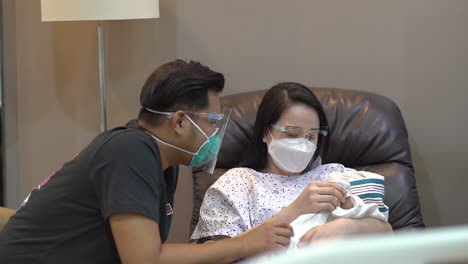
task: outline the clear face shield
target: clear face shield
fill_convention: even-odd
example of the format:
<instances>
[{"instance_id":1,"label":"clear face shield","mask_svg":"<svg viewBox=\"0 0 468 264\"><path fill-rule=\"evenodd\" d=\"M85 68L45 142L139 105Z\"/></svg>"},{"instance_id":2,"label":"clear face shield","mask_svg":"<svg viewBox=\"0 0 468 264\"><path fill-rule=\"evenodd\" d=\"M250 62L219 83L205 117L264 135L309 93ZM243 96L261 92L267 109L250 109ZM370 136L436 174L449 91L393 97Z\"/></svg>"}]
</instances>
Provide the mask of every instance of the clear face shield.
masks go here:
<instances>
[{"instance_id":1,"label":"clear face shield","mask_svg":"<svg viewBox=\"0 0 468 264\"><path fill-rule=\"evenodd\" d=\"M224 106L220 114L215 114L199 112L185 111L186 115L188 119L206 139L204 143L201 144L196 152L192 152L171 144L160 139L153 135L151 136L159 142L166 145L181 151L192 155L192 159L188 166L196 169L205 171L212 174L214 170L221 145L230 116L232 110ZM209 129L207 132L203 129L186 114L195 115L204 118L209 122ZM174 112L166 112L156 111L148 108L144 108L153 113L165 115L168 119L173 116ZM204 126L206 130L206 126Z\"/></svg>"},{"instance_id":2,"label":"clear face shield","mask_svg":"<svg viewBox=\"0 0 468 264\"><path fill-rule=\"evenodd\" d=\"M202 152L205 144L210 144L210 151L207 152L208 157L208 161L203 164L199 166L194 166L194 169L204 171L210 174L213 174L216 164L218 156L219 151L221 147L227 126L229 122L232 109L227 107L223 107L220 114L216 114L194 113L200 115L205 115L209 120L212 125L213 133L210 135L205 135L208 139L200 148L199 150L196 155L203 154L198 152Z\"/></svg>"}]
</instances>

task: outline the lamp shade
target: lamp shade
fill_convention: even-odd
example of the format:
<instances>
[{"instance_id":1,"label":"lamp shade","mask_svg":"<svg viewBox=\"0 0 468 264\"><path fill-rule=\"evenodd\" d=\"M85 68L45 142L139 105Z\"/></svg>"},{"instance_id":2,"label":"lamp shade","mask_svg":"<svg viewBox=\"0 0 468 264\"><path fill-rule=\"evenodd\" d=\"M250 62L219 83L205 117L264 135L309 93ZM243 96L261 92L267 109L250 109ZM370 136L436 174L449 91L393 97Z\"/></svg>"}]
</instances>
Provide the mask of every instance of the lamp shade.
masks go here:
<instances>
[{"instance_id":1,"label":"lamp shade","mask_svg":"<svg viewBox=\"0 0 468 264\"><path fill-rule=\"evenodd\" d=\"M64 21L87 20L115 20L138 19L156 18L159 17L159 0L41 0L41 9L42 21Z\"/></svg>"}]
</instances>

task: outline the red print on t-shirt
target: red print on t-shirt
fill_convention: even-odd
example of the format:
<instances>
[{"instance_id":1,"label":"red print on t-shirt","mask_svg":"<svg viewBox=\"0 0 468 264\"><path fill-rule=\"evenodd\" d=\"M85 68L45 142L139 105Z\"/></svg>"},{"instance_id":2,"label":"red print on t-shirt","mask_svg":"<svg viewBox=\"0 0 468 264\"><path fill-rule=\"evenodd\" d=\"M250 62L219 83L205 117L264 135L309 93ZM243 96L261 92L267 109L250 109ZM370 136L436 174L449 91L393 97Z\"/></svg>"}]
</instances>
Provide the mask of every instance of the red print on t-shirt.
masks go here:
<instances>
[{"instance_id":1,"label":"red print on t-shirt","mask_svg":"<svg viewBox=\"0 0 468 264\"><path fill-rule=\"evenodd\" d=\"M166 207L166 215L171 215L173 214L173 210L169 202L168 204L167 202Z\"/></svg>"}]
</instances>

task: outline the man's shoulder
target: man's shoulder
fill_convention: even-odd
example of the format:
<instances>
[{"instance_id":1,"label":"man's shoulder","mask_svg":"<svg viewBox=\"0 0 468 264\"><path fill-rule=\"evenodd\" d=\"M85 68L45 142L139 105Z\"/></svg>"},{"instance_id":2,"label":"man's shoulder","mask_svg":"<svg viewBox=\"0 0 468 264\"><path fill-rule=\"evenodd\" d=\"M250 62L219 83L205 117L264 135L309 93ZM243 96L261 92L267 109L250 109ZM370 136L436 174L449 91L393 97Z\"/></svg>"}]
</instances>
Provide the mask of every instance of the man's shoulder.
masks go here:
<instances>
[{"instance_id":1,"label":"man's shoulder","mask_svg":"<svg viewBox=\"0 0 468 264\"><path fill-rule=\"evenodd\" d=\"M145 146L146 144L155 145L149 133L148 133L140 127L130 126L126 125L126 126L117 127L107 132L105 141L106 144L111 142L115 144L134 145L139 146L142 142Z\"/></svg>"},{"instance_id":2,"label":"man's shoulder","mask_svg":"<svg viewBox=\"0 0 468 264\"><path fill-rule=\"evenodd\" d=\"M88 146L97 157L103 158L122 159L124 160L142 157L143 153L151 154L153 156L159 157L159 150L156 143L155 143L150 135L141 128L129 126L123 126L114 128L101 134Z\"/></svg>"}]
</instances>

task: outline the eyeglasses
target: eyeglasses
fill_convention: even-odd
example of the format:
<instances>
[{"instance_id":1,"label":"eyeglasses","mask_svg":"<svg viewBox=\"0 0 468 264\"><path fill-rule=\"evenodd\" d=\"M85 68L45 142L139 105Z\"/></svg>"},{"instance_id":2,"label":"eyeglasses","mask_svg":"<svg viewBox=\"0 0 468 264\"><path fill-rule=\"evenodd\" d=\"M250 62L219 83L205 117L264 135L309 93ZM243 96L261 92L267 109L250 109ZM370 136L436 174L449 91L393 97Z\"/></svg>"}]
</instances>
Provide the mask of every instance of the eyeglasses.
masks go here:
<instances>
[{"instance_id":1,"label":"eyeglasses","mask_svg":"<svg viewBox=\"0 0 468 264\"><path fill-rule=\"evenodd\" d=\"M308 140L313 140L317 139L319 135L326 136L328 135L328 127L323 126L318 129L314 129L306 130L300 127L290 126L282 126L274 124L272 127L277 130L281 131L286 134L287 137L294 138L304 138Z\"/></svg>"},{"instance_id":2,"label":"eyeglasses","mask_svg":"<svg viewBox=\"0 0 468 264\"><path fill-rule=\"evenodd\" d=\"M209 118L207 119L212 119L218 121L223 120L224 118L224 114L215 114L200 112L184 111L185 112L191 114L200 116L205 117Z\"/></svg>"},{"instance_id":3,"label":"eyeglasses","mask_svg":"<svg viewBox=\"0 0 468 264\"><path fill-rule=\"evenodd\" d=\"M200 112L188 111L184 111L185 113L189 113L189 114L201 116L206 117L209 119L215 120L218 121L223 120L224 116L224 114L216 114ZM166 115L167 118L171 118L175 113L176 112L166 112L158 111L147 108L144 108L148 111L158 114Z\"/></svg>"}]
</instances>

